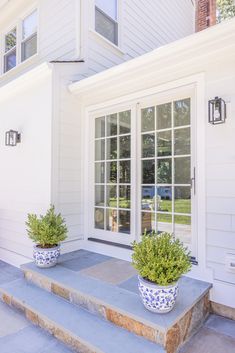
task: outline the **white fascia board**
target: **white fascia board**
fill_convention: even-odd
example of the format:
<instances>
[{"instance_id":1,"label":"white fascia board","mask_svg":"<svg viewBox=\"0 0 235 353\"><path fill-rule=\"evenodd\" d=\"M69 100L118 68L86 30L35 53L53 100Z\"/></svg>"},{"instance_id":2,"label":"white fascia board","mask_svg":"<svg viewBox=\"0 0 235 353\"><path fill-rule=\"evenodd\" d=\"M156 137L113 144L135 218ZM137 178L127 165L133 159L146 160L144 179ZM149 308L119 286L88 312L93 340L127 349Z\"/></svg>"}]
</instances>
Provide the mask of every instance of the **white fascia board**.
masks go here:
<instances>
[{"instance_id":1,"label":"white fascia board","mask_svg":"<svg viewBox=\"0 0 235 353\"><path fill-rule=\"evenodd\" d=\"M52 74L53 66L52 64L45 62L25 73L13 80L0 87L0 101L6 98L7 98L8 95L12 95L15 90L19 90L26 86L27 85L35 83L37 80L47 75Z\"/></svg>"},{"instance_id":2,"label":"white fascia board","mask_svg":"<svg viewBox=\"0 0 235 353\"><path fill-rule=\"evenodd\" d=\"M150 52L109 69L80 81L69 84L69 90L74 94L81 95L90 89L98 86L104 84L105 81L114 79L123 76L133 77L134 74L137 70L140 75L146 70L148 70L152 67L164 68L164 64L167 60L167 65L174 65L176 61L176 56L178 63L181 59L184 62L193 58L207 55L217 51L222 51L223 47L230 45L235 45L235 18L230 20L209 28L205 30L186 37L156 49Z\"/></svg>"}]
</instances>

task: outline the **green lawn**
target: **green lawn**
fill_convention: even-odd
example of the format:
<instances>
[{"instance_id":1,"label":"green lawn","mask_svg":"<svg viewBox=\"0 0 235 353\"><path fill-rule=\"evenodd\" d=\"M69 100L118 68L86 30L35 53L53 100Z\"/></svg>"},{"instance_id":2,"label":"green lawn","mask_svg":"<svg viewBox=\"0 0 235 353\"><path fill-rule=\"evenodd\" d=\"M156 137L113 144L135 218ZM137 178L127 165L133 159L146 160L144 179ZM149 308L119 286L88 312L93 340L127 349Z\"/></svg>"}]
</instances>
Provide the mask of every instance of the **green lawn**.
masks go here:
<instances>
[{"instance_id":1,"label":"green lawn","mask_svg":"<svg viewBox=\"0 0 235 353\"><path fill-rule=\"evenodd\" d=\"M178 213L183 213L190 214L191 212L191 200L189 199L180 199L175 201L175 212ZM158 211L165 212L172 212L172 201L170 200L161 200L159 206ZM185 215L181 216L175 216L175 219L176 223L180 224L184 224L186 225L191 223L190 218L189 216L183 216ZM131 204L130 200L127 200L123 198L119 198L119 207L122 208L130 208ZM163 222L167 222L165 223L171 222L171 215L165 214L158 214L158 221ZM149 205L149 209L146 208L146 210L152 210L154 209L153 205L153 201L149 199L143 199L143 203ZM117 199L115 198L110 198L109 207L116 208L117 206Z\"/></svg>"}]
</instances>

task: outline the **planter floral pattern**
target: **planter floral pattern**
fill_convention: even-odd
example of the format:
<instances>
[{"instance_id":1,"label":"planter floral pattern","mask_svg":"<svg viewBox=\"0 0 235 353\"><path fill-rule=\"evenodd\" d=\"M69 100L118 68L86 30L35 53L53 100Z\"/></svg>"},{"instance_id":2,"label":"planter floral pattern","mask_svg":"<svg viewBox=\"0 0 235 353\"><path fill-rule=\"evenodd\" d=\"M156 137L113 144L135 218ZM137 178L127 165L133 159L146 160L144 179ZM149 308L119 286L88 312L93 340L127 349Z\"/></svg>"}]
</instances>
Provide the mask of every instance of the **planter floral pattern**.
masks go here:
<instances>
[{"instance_id":1,"label":"planter floral pattern","mask_svg":"<svg viewBox=\"0 0 235 353\"><path fill-rule=\"evenodd\" d=\"M60 246L58 245L52 248L46 248L48 249L41 248L37 246L34 246L33 255L33 256L35 263L38 267L47 268L55 266L57 262L57 260L60 255Z\"/></svg>"},{"instance_id":2,"label":"planter floral pattern","mask_svg":"<svg viewBox=\"0 0 235 353\"><path fill-rule=\"evenodd\" d=\"M152 283L143 279L143 278L139 276L139 283L138 285L141 298L144 305L148 310L157 313L166 313L172 310L176 301L178 293L178 282L168 286L159 286Z\"/></svg>"}]
</instances>

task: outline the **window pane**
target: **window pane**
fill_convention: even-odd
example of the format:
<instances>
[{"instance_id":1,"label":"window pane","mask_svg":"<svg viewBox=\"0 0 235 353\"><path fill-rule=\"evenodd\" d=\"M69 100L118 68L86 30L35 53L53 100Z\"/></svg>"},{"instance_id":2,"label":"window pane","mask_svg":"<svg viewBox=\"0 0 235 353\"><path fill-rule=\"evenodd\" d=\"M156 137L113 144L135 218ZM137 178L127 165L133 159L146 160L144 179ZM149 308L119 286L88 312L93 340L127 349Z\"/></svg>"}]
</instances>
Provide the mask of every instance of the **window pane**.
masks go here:
<instances>
[{"instance_id":1,"label":"window pane","mask_svg":"<svg viewBox=\"0 0 235 353\"><path fill-rule=\"evenodd\" d=\"M146 212L142 212L141 217L141 228L142 234L146 231L148 233L149 233L156 229L155 216L155 214L154 213Z\"/></svg>"},{"instance_id":2,"label":"window pane","mask_svg":"<svg viewBox=\"0 0 235 353\"><path fill-rule=\"evenodd\" d=\"M142 184L154 184L155 182L155 160L146 160L142 161Z\"/></svg>"},{"instance_id":3,"label":"window pane","mask_svg":"<svg viewBox=\"0 0 235 353\"><path fill-rule=\"evenodd\" d=\"M114 19L117 19L117 0L95 0L95 4L103 11L107 14Z\"/></svg>"},{"instance_id":4,"label":"window pane","mask_svg":"<svg viewBox=\"0 0 235 353\"><path fill-rule=\"evenodd\" d=\"M104 183L105 181L104 175L105 171L105 163L103 162L97 162L99 163L95 163L95 183Z\"/></svg>"},{"instance_id":5,"label":"window pane","mask_svg":"<svg viewBox=\"0 0 235 353\"><path fill-rule=\"evenodd\" d=\"M118 24L112 19L105 14L96 7L95 12L95 30L100 34L111 42L117 45L118 45Z\"/></svg>"},{"instance_id":6,"label":"window pane","mask_svg":"<svg viewBox=\"0 0 235 353\"><path fill-rule=\"evenodd\" d=\"M22 54L21 52L22 61L23 61L27 59L37 53L37 36L36 34L32 37L31 37L27 40L22 43Z\"/></svg>"},{"instance_id":7,"label":"window pane","mask_svg":"<svg viewBox=\"0 0 235 353\"><path fill-rule=\"evenodd\" d=\"M95 205L98 206L104 206L104 186L102 185L96 185L95 188Z\"/></svg>"},{"instance_id":8,"label":"window pane","mask_svg":"<svg viewBox=\"0 0 235 353\"><path fill-rule=\"evenodd\" d=\"M119 113L119 133L122 134L130 133L131 129L131 111L127 111Z\"/></svg>"},{"instance_id":9,"label":"window pane","mask_svg":"<svg viewBox=\"0 0 235 353\"><path fill-rule=\"evenodd\" d=\"M117 162L108 162L106 163L107 183L117 183Z\"/></svg>"},{"instance_id":10,"label":"window pane","mask_svg":"<svg viewBox=\"0 0 235 353\"><path fill-rule=\"evenodd\" d=\"M183 213L190 214L191 212L191 188L189 187L182 186L179 186L175 187L175 212L178 213Z\"/></svg>"},{"instance_id":11,"label":"window pane","mask_svg":"<svg viewBox=\"0 0 235 353\"><path fill-rule=\"evenodd\" d=\"M157 133L157 148L158 156L170 156L172 152L172 140L171 131L163 131Z\"/></svg>"},{"instance_id":12,"label":"window pane","mask_svg":"<svg viewBox=\"0 0 235 353\"><path fill-rule=\"evenodd\" d=\"M100 160L104 160L105 158L105 140L103 139L101 140L99 140L95 141L95 159L96 161Z\"/></svg>"},{"instance_id":13,"label":"window pane","mask_svg":"<svg viewBox=\"0 0 235 353\"><path fill-rule=\"evenodd\" d=\"M111 114L113 115L108 115L106 119L107 125L107 136L110 136L117 135L117 114Z\"/></svg>"},{"instance_id":14,"label":"window pane","mask_svg":"<svg viewBox=\"0 0 235 353\"><path fill-rule=\"evenodd\" d=\"M142 210L146 210L150 211L155 209L155 186L143 186L142 189L142 204L141 206Z\"/></svg>"},{"instance_id":15,"label":"window pane","mask_svg":"<svg viewBox=\"0 0 235 353\"><path fill-rule=\"evenodd\" d=\"M105 117L100 117L95 119L95 136L96 138L105 137Z\"/></svg>"},{"instance_id":16,"label":"window pane","mask_svg":"<svg viewBox=\"0 0 235 353\"><path fill-rule=\"evenodd\" d=\"M123 233L130 234L130 211L126 211L122 210L123 211L119 211L119 232Z\"/></svg>"},{"instance_id":17,"label":"window pane","mask_svg":"<svg viewBox=\"0 0 235 353\"><path fill-rule=\"evenodd\" d=\"M157 180L158 184L171 184L172 180L172 163L171 159L159 159L157 162Z\"/></svg>"},{"instance_id":18,"label":"window pane","mask_svg":"<svg viewBox=\"0 0 235 353\"><path fill-rule=\"evenodd\" d=\"M22 38L25 39L32 35L33 34L37 31L37 11L35 11L32 13L23 20L22 29Z\"/></svg>"},{"instance_id":19,"label":"window pane","mask_svg":"<svg viewBox=\"0 0 235 353\"><path fill-rule=\"evenodd\" d=\"M180 239L183 242L187 244L190 244L191 242L191 217L187 216L180 216L176 215L175 217L174 215L175 230L174 232L176 237Z\"/></svg>"},{"instance_id":20,"label":"window pane","mask_svg":"<svg viewBox=\"0 0 235 353\"><path fill-rule=\"evenodd\" d=\"M131 181L131 162L129 161L121 161L120 163L119 178L119 182L122 183L130 183Z\"/></svg>"},{"instance_id":21,"label":"window pane","mask_svg":"<svg viewBox=\"0 0 235 353\"><path fill-rule=\"evenodd\" d=\"M172 215L170 214L162 214L158 213L157 216L157 230L159 233L164 232L172 233L173 229L172 228Z\"/></svg>"},{"instance_id":22,"label":"window pane","mask_svg":"<svg viewBox=\"0 0 235 353\"><path fill-rule=\"evenodd\" d=\"M107 141L107 148L106 159L108 160L113 159L117 159L117 138L109 138L105 141Z\"/></svg>"},{"instance_id":23,"label":"window pane","mask_svg":"<svg viewBox=\"0 0 235 353\"><path fill-rule=\"evenodd\" d=\"M14 29L7 34L6 33L5 40L5 52L7 52L16 46L16 28L14 28Z\"/></svg>"},{"instance_id":24,"label":"window pane","mask_svg":"<svg viewBox=\"0 0 235 353\"><path fill-rule=\"evenodd\" d=\"M95 208L95 216L94 214L95 220L95 228L98 229L104 229L104 209L99 208Z\"/></svg>"},{"instance_id":25,"label":"window pane","mask_svg":"<svg viewBox=\"0 0 235 353\"><path fill-rule=\"evenodd\" d=\"M16 49L13 50L7 54L5 54L4 59L4 72L6 72L10 70L16 66Z\"/></svg>"},{"instance_id":26,"label":"window pane","mask_svg":"<svg viewBox=\"0 0 235 353\"><path fill-rule=\"evenodd\" d=\"M119 208L131 208L131 190L130 186L119 186Z\"/></svg>"},{"instance_id":27,"label":"window pane","mask_svg":"<svg viewBox=\"0 0 235 353\"><path fill-rule=\"evenodd\" d=\"M190 125L190 98L182 100L181 100L174 102L174 126L177 126Z\"/></svg>"},{"instance_id":28,"label":"window pane","mask_svg":"<svg viewBox=\"0 0 235 353\"><path fill-rule=\"evenodd\" d=\"M190 157L178 157L180 158L175 158L175 184L190 184L190 173L191 175L190 166Z\"/></svg>"},{"instance_id":29,"label":"window pane","mask_svg":"<svg viewBox=\"0 0 235 353\"><path fill-rule=\"evenodd\" d=\"M167 103L167 104L158 105L157 108L157 128L158 130L162 129L171 128L172 124L171 123L171 103Z\"/></svg>"},{"instance_id":30,"label":"window pane","mask_svg":"<svg viewBox=\"0 0 235 353\"><path fill-rule=\"evenodd\" d=\"M150 157L154 157L155 155L155 134L146 134L142 135L142 157L145 158Z\"/></svg>"},{"instance_id":31,"label":"window pane","mask_svg":"<svg viewBox=\"0 0 235 353\"><path fill-rule=\"evenodd\" d=\"M119 145L120 153L119 158L121 159L130 158L131 154L131 136L129 135L127 136L121 136L119 139Z\"/></svg>"},{"instance_id":32,"label":"window pane","mask_svg":"<svg viewBox=\"0 0 235 353\"><path fill-rule=\"evenodd\" d=\"M174 130L174 145L175 143L174 150L174 154L177 155L183 155L190 154L190 128L182 128L184 129L180 129Z\"/></svg>"},{"instance_id":33,"label":"window pane","mask_svg":"<svg viewBox=\"0 0 235 353\"><path fill-rule=\"evenodd\" d=\"M110 185L106 187L106 198L107 206L115 208L116 206L117 208L117 185L114 185L110 186Z\"/></svg>"},{"instance_id":34,"label":"window pane","mask_svg":"<svg viewBox=\"0 0 235 353\"><path fill-rule=\"evenodd\" d=\"M172 188L167 186L165 187L158 187L157 190L158 199L157 202L157 207L158 211L165 212L172 212Z\"/></svg>"},{"instance_id":35,"label":"window pane","mask_svg":"<svg viewBox=\"0 0 235 353\"><path fill-rule=\"evenodd\" d=\"M155 111L154 107L149 107L151 108L142 109L141 112L141 131L144 132L151 131L155 130Z\"/></svg>"},{"instance_id":36,"label":"window pane","mask_svg":"<svg viewBox=\"0 0 235 353\"><path fill-rule=\"evenodd\" d=\"M118 232L117 215L118 211L114 209L107 209L106 212L106 230L116 232Z\"/></svg>"}]
</instances>

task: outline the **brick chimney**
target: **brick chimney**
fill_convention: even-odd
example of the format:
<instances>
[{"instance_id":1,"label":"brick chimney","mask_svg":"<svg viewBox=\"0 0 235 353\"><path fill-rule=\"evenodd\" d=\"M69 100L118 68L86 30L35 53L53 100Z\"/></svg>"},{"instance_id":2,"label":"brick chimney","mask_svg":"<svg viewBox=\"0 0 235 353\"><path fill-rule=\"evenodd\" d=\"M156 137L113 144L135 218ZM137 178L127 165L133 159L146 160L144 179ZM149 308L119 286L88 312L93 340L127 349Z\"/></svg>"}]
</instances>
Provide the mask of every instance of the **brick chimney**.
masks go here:
<instances>
[{"instance_id":1,"label":"brick chimney","mask_svg":"<svg viewBox=\"0 0 235 353\"><path fill-rule=\"evenodd\" d=\"M203 30L207 28L216 24L216 0L197 0L195 1L196 9L196 23L195 21L196 27L196 32Z\"/></svg>"}]
</instances>

